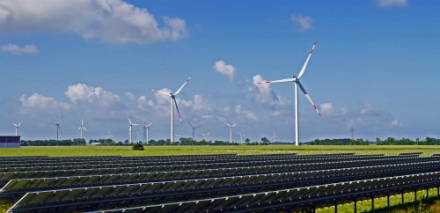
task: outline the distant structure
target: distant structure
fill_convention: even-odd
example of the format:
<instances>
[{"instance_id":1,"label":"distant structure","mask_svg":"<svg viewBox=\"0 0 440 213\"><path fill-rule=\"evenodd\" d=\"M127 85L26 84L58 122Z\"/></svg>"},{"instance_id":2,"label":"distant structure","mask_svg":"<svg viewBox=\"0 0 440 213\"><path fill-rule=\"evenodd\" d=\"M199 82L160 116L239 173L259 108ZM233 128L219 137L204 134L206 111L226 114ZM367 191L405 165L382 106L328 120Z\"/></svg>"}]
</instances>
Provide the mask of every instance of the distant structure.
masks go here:
<instances>
[{"instance_id":1,"label":"distant structure","mask_svg":"<svg viewBox=\"0 0 440 213\"><path fill-rule=\"evenodd\" d=\"M156 90L150 89L151 91L164 94L164 95L168 95L171 99L171 139L170 137L171 142L174 142L174 106L175 106L178 113L179 118L182 125L182 121L180 113L177 104L177 100L176 102L175 96L179 94L182 89L188 82L192 76L192 74L184 83L174 94Z\"/></svg>"},{"instance_id":2,"label":"distant structure","mask_svg":"<svg viewBox=\"0 0 440 213\"><path fill-rule=\"evenodd\" d=\"M50 124L56 125L57 131L57 142L58 140L58 129L62 135L62 131L60 127L60 124L63 118L63 115L58 123L52 123Z\"/></svg>"},{"instance_id":3,"label":"distant structure","mask_svg":"<svg viewBox=\"0 0 440 213\"><path fill-rule=\"evenodd\" d=\"M82 130L80 131L81 135L80 133L80 138L83 139L83 130L87 131L88 133L88 130L84 127L83 120L83 116L81 120L81 125L77 130L77 131ZM87 145L87 143L84 144Z\"/></svg>"},{"instance_id":4,"label":"distant structure","mask_svg":"<svg viewBox=\"0 0 440 213\"><path fill-rule=\"evenodd\" d=\"M127 118L129 122L129 137L130 141L129 141L131 145L132 143L132 126L140 125L144 125L142 124L132 124L132 123L129 117L127 115Z\"/></svg>"},{"instance_id":5,"label":"distant structure","mask_svg":"<svg viewBox=\"0 0 440 213\"><path fill-rule=\"evenodd\" d=\"M239 133L240 137L240 143L243 144L242 139L243 135L244 136L246 135Z\"/></svg>"},{"instance_id":6,"label":"distant structure","mask_svg":"<svg viewBox=\"0 0 440 213\"><path fill-rule=\"evenodd\" d=\"M20 136L0 136L0 148L20 148Z\"/></svg>"},{"instance_id":7,"label":"distant structure","mask_svg":"<svg viewBox=\"0 0 440 213\"><path fill-rule=\"evenodd\" d=\"M295 84L295 134L296 132L295 139L295 143L297 147L299 144L299 116L298 95L298 86L311 103L320 116L322 116L306 91L302 85L299 80L303 74L305 70L316 45L316 41L307 59L300 72L298 76L294 76L291 78L284 79L280 80L272 81L259 82L256 84L282 83L280 82L294 82Z\"/></svg>"},{"instance_id":8,"label":"distant structure","mask_svg":"<svg viewBox=\"0 0 440 213\"><path fill-rule=\"evenodd\" d=\"M230 141L228 142L232 143L232 128L238 124L238 123L233 124L232 126L229 124L225 122L224 123L230 127Z\"/></svg>"},{"instance_id":9,"label":"distant structure","mask_svg":"<svg viewBox=\"0 0 440 213\"><path fill-rule=\"evenodd\" d=\"M20 135L19 134L19 127L22 123L24 121L21 121L18 125L13 122L12 123L16 128L16 136Z\"/></svg>"}]
</instances>

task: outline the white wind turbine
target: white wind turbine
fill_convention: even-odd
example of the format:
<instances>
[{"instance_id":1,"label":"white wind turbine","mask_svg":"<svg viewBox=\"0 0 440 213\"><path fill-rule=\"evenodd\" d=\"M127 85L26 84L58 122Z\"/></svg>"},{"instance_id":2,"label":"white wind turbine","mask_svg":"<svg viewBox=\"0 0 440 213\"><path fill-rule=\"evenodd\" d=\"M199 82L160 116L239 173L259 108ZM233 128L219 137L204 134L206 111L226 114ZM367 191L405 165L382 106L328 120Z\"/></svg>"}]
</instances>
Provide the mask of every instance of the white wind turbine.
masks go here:
<instances>
[{"instance_id":1,"label":"white wind turbine","mask_svg":"<svg viewBox=\"0 0 440 213\"><path fill-rule=\"evenodd\" d=\"M109 130L108 139L112 139L112 135L111 134Z\"/></svg>"},{"instance_id":2,"label":"white wind turbine","mask_svg":"<svg viewBox=\"0 0 440 213\"><path fill-rule=\"evenodd\" d=\"M232 127L236 126L238 123L233 124L232 126L225 122L224 123L230 127L230 143L232 143Z\"/></svg>"},{"instance_id":3,"label":"white wind turbine","mask_svg":"<svg viewBox=\"0 0 440 213\"><path fill-rule=\"evenodd\" d=\"M274 131L273 134L273 135L271 139L272 139L272 142L275 142L275 139L278 138L279 138L275 133Z\"/></svg>"},{"instance_id":4,"label":"white wind turbine","mask_svg":"<svg viewBox=\"0 0 440 213\"><path fill-rule=\"evenodd\" d=\"M182 89L188 82L192 76L192 74L185 82L174 94L172 93L167 93L167 92L150 89L149 90L167 95L171 98L171 138L171 142L174 142L174 104L176 108L178 113L181 124L182 124L181 116L179 111L175 97Z\"/></svg>"},{"instance_id":5,"label":"white wind turbine","mask_svg":"<svg viewBox=\"0 0 440 213\"><path fill-rule=\"evenodd\" d=\"M81 137L79 138L83 139L83 129L87 131L88 133L88 130L84 127L83 122L83 116L81 120L81 126L77 129L78 130L76 131L81 130L80 133L81 131ZM86 146L86 143L85 144Z\"/></svg>"},{"instance_id":6,"label":"white wind turbine","mask_svg":"<svg viewBox=\"0 0 440 213\"><path fill-rule=\"evenodd\" d=\"M18 136L19 132L19 127L22 123L23 122L22 120L19 124L15 124L13 121L12 123L16 128L16 136Z\"/></svg>"},{"instance_id":7,"label":"white wind turbine","mask_svg":"<svg viewBox=\"0 0 440 213\"><path fill-rule=\"evenodd\" d=\"M131 145L132 143L132 126L142 125L144 124L132 124L132 123L129 117L127 115L127 118L130 124L129 127L130 142Z\"/></svg>"},{"instance_id":8,"label":"white wind turbine","mask_svg":"<svg viewBox=\"0 0 440 213\"><path fill-rule=\"evenodd\" d=\"M137 143L141 143L139 141L139 134L136 130L137 136Z\"/></svg>"},{"instance_id":9,"label":"white wind turbine","mask_svg":"<svg viewBox=\"0 0 440 213\"><path fill-rule=\"evenodd\" d=\"M175 134L175 135L178 141L180 138L181 134Z\"/></svg>"},{"instance_id":10,"label":"white wind turbine","mask_svg":"<svg viewBox=\"0 0 440 213\"><path fill-rule=\"evenodd\" d=\"M63 115L62 117L58 123L52 123L50 124L56 125L57 129L57 142L58 140L58 131L59 129L61 134L62 132L62 131L60 127L60 124L63 118Z\"/></svg>"},{"instance_id":11,"label":"white wind turbine","mask_svg":"<svg viewBox=\"0 0 440 213\"><path fill-rule=\"evenodd\" d=\"M240 143L243 144L242 141L242 137L246 135L243 134L243 135L240 133L239 132L240 138Z\"/></svg>"},{"instance_id":12,"label":"white wind turbine","mask_svg":"<svg viewBox=\"0 0 440 213\"><path fill-rule=\"evenodd\" d=\"M146 136L147 140L146 142L147 146L149 142L149 138L150 130L149 129L152 124L154 120L154 118L150 123L149 125L146 125L144 121L144 125L143 123L144 127L145 129L146 127L147 133L146 131Z\"/></svg>"},{"instance_id":13,"label":"white wind turbine","mask_svg":"<svg viewBox=\"0 0 440 213\"><path fill-rule=\"evenodd\" d=\"M256 84L260 84L278 83L285 82L295 82L295 134L296 132L295 141L297 147L299 144L299 122L298 95L298 85L302 91L312 104L320 116L322 116L321 115L317 108L301 84L299 80L300 78L303 74L309 61L317 42L316 41L307 59L300 72L298 76L294 76L291 78L273 81L260 82Z\"/></svg>"}]
</instances>

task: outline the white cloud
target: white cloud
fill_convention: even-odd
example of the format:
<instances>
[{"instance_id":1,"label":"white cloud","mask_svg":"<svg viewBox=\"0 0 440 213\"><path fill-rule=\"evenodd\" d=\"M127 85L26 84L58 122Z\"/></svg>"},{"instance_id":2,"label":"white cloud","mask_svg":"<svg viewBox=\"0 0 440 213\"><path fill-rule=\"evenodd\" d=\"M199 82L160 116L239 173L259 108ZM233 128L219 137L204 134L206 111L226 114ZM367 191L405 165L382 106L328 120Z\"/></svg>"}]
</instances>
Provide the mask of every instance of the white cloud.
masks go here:
<instances>
[{"instance_id":1,"label":"white cloud","mask_svg":"<svg viewBox=\"0 0 440 213\"><path fill-rule=\"evenodd\" d=\"M134 101L136 98L136 96L129 92L126 92L125 94L128 99L132 101Z\"/></svg>"},{"instance_id":2,"label":"white cloud","mask_svg":"<svg viewBox=\"0 0 440 213\"><path fill-rule=\"evenodd\" d=\"M20 110L20 114L32 117L36 117L42 115L60 115L68 112L72 112L74 110L74 106L65 102L57 101L52 97L43 96L37 93L35 93L27 98L24 94L19 98L22 104Z\"/></svg>"},{"instance_id":3,"label":"white cloud","mask_svg":"<svg viewBox=\"0 0 440 213\"><path fill-rule=\"evenodd\" d=\"M116 104L116 103L120 103L120 98L119 96L107 91L100 87L95 88L84 84L78 83L77 85L73 85L69 86L67 92L66 90L65 94L71 101L73 103L82 102L80 101L91 103L95 103L99 105L97 106L104 107L110 107Z\"/></svg>"},{"instance_id":4,"label":"white cloud","mask_svg":"<svg viewBox=\"0 0 440 213\"><path fill-rule=\"evenodd\" d=\"M307 16L302 16L304 15L300 14L296 16L294 15L292 15L290 20L295 23L296 22L298 22L299 23L301 28L300 29L301 31L306 30L312 29L313 27L312 25L313 19Z\"/></svg>"},{"instance_id":5,"label":"white cloud","mask_svg":"<svg viewBox=\"0 0 440 213\"><path fill-rule=\"evenodd\" d=\"M239 116L241 115L245 115L243 116L247 119L249 119L253 121L257 121L258 119L256 115L252 112L248 111L242 111L241 109L241 105L236 105L236 107L235 111Z\"/></svg>"},{"instance_id":6,"label":"white cloud","mask_svg":"<svg viewBox=\"0 0 440 213\"><path fill-rule=\"evenodd\" d=\"M264 104L275 108L276 109L280 109L278 108L284 107L290 104L290 101L280 96L275 94L270 84L256 84L259 82L263 82L265 81L261 75L257 75L253 77L253 82L248 84L248 89L251 93L256 101L262 104Z\"/></svg>"},{"instance_id":7,"label":"white cloud","mask_svg":"<svg viewBox=\"0 0 440 213\"><path fill-rule=\"evenodd\" d=\"M27 54L35 54L40 53L40 51L34 44L28 45L21 47L15 44L7 44L9 45L5 45L1 46L1 51L5 52L9 52L16 55Z\"/></svg>"},{"instance_id":8,"label":"white cloud","mask_svg":"<svg viewBox=\"0 0 440 213\"><path fill-rule=\"evenodd\" d=\"M398 6L402 7L407 5L407 0L378 0L377 2L379 6L383 7L387 7Z\"/></svg>"},{"instance_id":9,"label":"white cloud","mask_svg":"<svg viewBox=\"0 0 440 213\"><path fill-rule=\"evenodd\" d=\"M400 122L397 120L393 120L390 124L391 127L403 127L403 125L404 127L403 122Z\"/></svg>"},{"instance_id":10,"label":"white cloud","mask_svg":"<svg viewBox=\"0 0 440 213\"><path fill-rule=\"evenodd\" d=\"M237 71L236 68L231 65L226 65L224 61L220 60L221 61L217 61L213 67L212 67L215 71L224 75L228 76L231 81L233 81L235 75Z\"/></svg>"},{"instance_id":11,"label":"white cloud","mask_svg":"<svg viewBox=\"0 0 440 213\"><path fill-rule=\"evenodd\" d=\"M334 108L332 103L325 103L320 105L320 111L323 115L330 116L339 116L344 115L350 112L350 111L347 107L343 107L340 109L336 109Z\"/></svg>"},{"instance_id":12,"label":"white cloud","mask_svg":"<svg viewBox=\"0 0 440 213\"><path fill-rule=\"evenodd\" d=\"M165 26L160 27L156 19L144 8L138 8L133 5L120 0L41 0L37 1L27 0L13 0L15 1L2 0L0 3L0 31L3 33L31 33L35 32L64 33L71 33L79 35L86 39L98 38L101 42L110 43L130 43L132 42L141 44L168 41L174 41L190 37L186 25L185 20L178 18L169 18L165 16L163 20Z\"/></svg>"}]
</instances>

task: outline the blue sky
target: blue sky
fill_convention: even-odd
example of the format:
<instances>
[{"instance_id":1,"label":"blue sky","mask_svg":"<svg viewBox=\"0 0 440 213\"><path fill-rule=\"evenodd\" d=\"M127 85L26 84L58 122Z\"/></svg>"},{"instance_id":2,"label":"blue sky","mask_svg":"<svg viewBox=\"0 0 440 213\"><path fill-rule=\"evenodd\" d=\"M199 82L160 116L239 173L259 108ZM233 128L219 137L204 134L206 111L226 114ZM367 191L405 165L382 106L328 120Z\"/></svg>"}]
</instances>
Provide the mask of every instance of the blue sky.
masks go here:
<instances>
[{"instance_id":1,"label":"blue sky","mask_svg":"<svg viewBox=\"0 0 440 213\"><path fill-rule=\"evenodd\" d=\"M327 1L126 1L119 0L41 1L17 0L13 1L0 1L0 31L1 83L0 96L0 134L12 134L16 131L11 123L23 121L20 131L23 139L52 139L56 137L55 127L48 123L58 121L63 114L61 139L79 137L78 129L82 115L89 132L84 134L85 139L104 138L110 129L115 140L128 139L128 115L134 123L155 121L151 128L151 139L169 138L170 113L169 98L153 93L147 89L176 91L190 75L195 75L176 98L185 124L180 125L175 117L175 133L188 138L191 134L191 128L186 122L204 126L197 130L197 139L202 139L201 133L210 132L213 140L228 140L230 130L223 122L240 122L233 130L233 140L239 141L238 131L254 141L264 136L271 137L274 131L285 141L294 141L294 84L288 83L258 86L254 83L260 80L277 80L291 77L298 74L314 42L318 41L315 50L301 81L323 116L319 117L304 95L300 94L300 141L328 138L350 137L351 124L355 129L355 137L373 140L377 137L415 138L440 137L438 132L439 78L440 34L438 12L440 2L401 0ZM134 128L134 135L143 133L141 128Z\"/></svg>"}]
</instances>

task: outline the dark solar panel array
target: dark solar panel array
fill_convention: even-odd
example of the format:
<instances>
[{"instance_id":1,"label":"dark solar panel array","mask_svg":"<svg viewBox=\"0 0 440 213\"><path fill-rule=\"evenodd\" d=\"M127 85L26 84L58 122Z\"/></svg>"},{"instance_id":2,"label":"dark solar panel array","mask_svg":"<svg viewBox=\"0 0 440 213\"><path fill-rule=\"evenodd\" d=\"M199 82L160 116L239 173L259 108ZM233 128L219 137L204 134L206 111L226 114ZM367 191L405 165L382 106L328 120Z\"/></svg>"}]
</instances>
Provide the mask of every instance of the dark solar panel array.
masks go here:
<instances>
[{"instance_id":1,"label":"dark solar panel array","mask_svg":"<svg viewBox=\"0 0 440 213\"><path fill-rule=\"evenodd\" d=\"M421 156L419 155L423 154L423 152L403 152L405 153L400 153L397 155L402 156Z\"/></svg>"},{"instance_id":2,"label":"dark solar panel array","mask_svg":"<svg viewBox=\"0 0 440 213\"><path fill-rule=\"evenodd\" d=\"M228 207L212 208L205 205L206 209L198 208L198 202L205 202L204 197L213 197L214 202L220 205L219 199L236 199L232 196L221 198L222 195L239 194L239 196L257 195L261 191L273 191L273 193L282 193L287 188L303 190L302 185L312 188L322 184L339 183L343 181L359 181L370 178L381 178L402 175L440 171L440 156L422 157L413 154L393 156L386 156L382 154L364 155L354 155L354 153L340 153L309 155L292 154L244 155L229 154L209 155L149 156L123 157L119 156L107 156L100 158L77 157L76 161L72 158L58 158L60 163L54 164L52 156L36 160L33 165L24 163L19 167L9 167L16 164L12 161L6 160L0 163L0 183L4 185L0 192L0 199L10 199L19 200L10 210L10 212L53 212L88 211L97 209L136 205L149 205L142 207L145 211L160 212L157 207L174 209L175 213L185 209L175 205L184 205L195 212L204 211L215 212ZM316 202L309 200L307 205L303 202L286 204L270 208L301 208ZM252 208L243 208L237 204L236 210L246 212L260 210ZM189 202L171 203L176 201L195 199L195 207ZM331 199L322 194L319 202ZM141 211L138 209L126 208L126 211ZM155 205L167 201L171 204ZM354 196L345 192L344 196ZM408 185L400 188L410 189ZM355 196L365 196L361 193ZM263 210L267 207L265 203Z\"/></svg>"}]
</instances>

